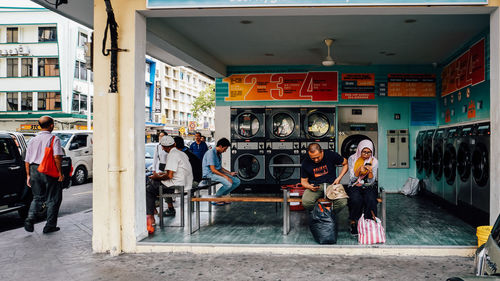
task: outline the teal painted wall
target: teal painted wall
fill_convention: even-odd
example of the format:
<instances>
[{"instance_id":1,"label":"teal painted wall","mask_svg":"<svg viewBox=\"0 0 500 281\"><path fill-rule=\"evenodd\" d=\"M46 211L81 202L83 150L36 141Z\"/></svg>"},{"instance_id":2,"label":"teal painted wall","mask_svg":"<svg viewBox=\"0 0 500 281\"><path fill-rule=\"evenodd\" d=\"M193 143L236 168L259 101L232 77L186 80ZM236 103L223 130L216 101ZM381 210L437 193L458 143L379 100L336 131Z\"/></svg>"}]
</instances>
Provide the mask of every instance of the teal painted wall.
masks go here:
<instances>
[{"instance_id":1,"label":"teal painted wall","mask_svg":"<svg viewBox=\"0 0 500 281\"><path fill-rule=\"evenodd\" d=\"M479 120L489 118L489 63L486 64L486 81L471 87L471 98L483 101L483 108L476 111L476 118L467 120L467 113L461 112L461 107L470 101L463 94L460 103L457 99L457 93L453 93L455 99L453 105L448 101L447 106L444 106L444 98L440 98L440 76L443 66L461 54L482 37L486 37L486 46L490 45L487 35L489 31L485 31L458 48L456 52L437 67L425 65L409 65L405 66L397 65L349 66L322 67L318 66L252 66L228 67L228 75L250 73L279 73L317 71L339 71L339 102L284 101L259 101L227 102L223 99L228 96L228 85L222 82L220 78L216 80L216 106L254 106L258 107L279 105L284 107L292 105L308 107L316 105L330 105L334 106L345 105L378 105L378 135L379 183L388 191L396 191L400 190L408 177L416 177L416 170L413 158L416 151L415 143L418 131L437 127L439 125L448 125L468 121ZM436 74L436 97L428 98L413 98L378 96L378 88L374 100L342 100L340 78L342 73L374 73L376 86L380 82L387 82L387 75L393 73ZM386 131L397 129L409 129L410 161L410 167L405 169L388 169L387 158L387 142ZM411 105L412 101L436 101L436 116L435 125L421 126L411 126ZM455 109L455 114L449 123L444 123L444 113L447 108ZM487 47L485 62L489 62L489 51ZM402 117L398 120L393 119L396 112Z\"/></svg>"}]
</instances>

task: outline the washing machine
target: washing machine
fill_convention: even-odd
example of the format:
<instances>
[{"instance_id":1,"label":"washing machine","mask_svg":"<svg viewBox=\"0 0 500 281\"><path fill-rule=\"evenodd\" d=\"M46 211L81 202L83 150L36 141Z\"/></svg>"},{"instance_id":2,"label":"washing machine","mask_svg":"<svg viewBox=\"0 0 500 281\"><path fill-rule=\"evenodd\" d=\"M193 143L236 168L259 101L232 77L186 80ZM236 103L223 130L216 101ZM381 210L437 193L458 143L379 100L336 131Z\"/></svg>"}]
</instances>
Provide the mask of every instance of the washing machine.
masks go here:
<instances>
[{"instance_id":1,"label":"washing machine","mask_svg":"<svg viewBox=\"0 0 500 281\"><path fill-rule=\"evenodd\" d=\"M472 174L471 181L471 201L473 206L489 214L490 198L490 178L489 174L490 138L490 125L489 121L484 123L479 123L474 127L472 135L472 142L474 142L471 159L472 160L471 173Z\"/></svg>"},{"instance_id":2,"label":"washing machine","mask_svg":"<svg viewBox=\"0 0 500 281\"><path fill-rule=\"evenodd\" d=\"M240 140L244 140L261 141L265 140L266 135L265 126L265 113L264 109L235 108L231 108L231 137L232 141Z\"/></svg>"},{"instance_id":3,"label":"washing machine","mask_svg":"<svg viewBox=\"0 0 500 281\"><path fill-rule=\"evenodd\" d=\"M416 171L417 179L421 180L425 177L425 173L423 163L423 142L425 134L425 131L419 131L417 135L416 142L416 153L414 158L416 166Z\"/></svg>"},{"instance_id":4,"label":"washing machine","mask_svg":"<svg viewBox=\"0 0 500 281\"><path fill-rule=\"evenodd\" d=\"M376 158L378 151L378 111L377 107L347 107L342 106L337 108L338 112L338 147L337 152L347 159L348 157L356 152L357 146L361 140L367 139L371 140L374 146L374 150L373 154Z\"/></svg>"},{"instance_id":5,"label":"washing machine","mask_svg":"<svg viewBox=\"0 0 500 281\"><path fill-rule=\"evenodd\" d=\"M256 185L261 185L266 183L266 173L265 150L265 142L235 141L231 143L231 161L232 171L237 171L242 186L247 185L253 187Z\"/></svg>"},{"instance_id":6,"label":"washing machine","mask_svg":"<svg viewBox=\"0 0 500 281\"><path fill-rule=\"evenodd\" d=\"M274 184L278 185L291 184L295 184L300 182L300 167L301 163L300 158L300 141L291 141L287 142L283 141L275 141L273 142L266 142L266 161L267 173L266 180L267 184Z\"/></svg>"},{"instance_id":7,"label":"washing machine","mask_svg":"<svg viewBox=\"0 0 500 281\"><path fill-rule=\"evenodd\" d=\"M297 141L301 138L300 129L300 108L266 108L265 112L266 118L267 140L274 141L278 140L279 141Z\"/></svg>"},{"instance_id":8,"label":"washing machine","mask_svg":"<svg viewBox=\"0 0 500 281\"><path fill-rule=\"evenodd\" d=\"M424 175L422 179L419 183L421 188L431 192L432 180L432 158L433 154L432 151L433 147L432 143L435 130L431 129L432 130L426 130L423 139L423 152L422 163L423 167Z\"/></svg>"},{"instance_id":9,"label":"washing machine","mask_svg":"<svg viewBox=\"0 0 500 281\"><path fill-rule=\"evenodd\" d=\"M457 182L458 182L456 170L457 162L457 156L456 143L461 127L452 127L447 130L447 132L444 143L443 166L443 198L454 205L457 205Z\"/></svg>"},{"instance_id":10,"label":"washing machine","mask_svg":"<svg viewBox=\"0 0 500 281\"><path fill-rule=\"evenodd\" d=\"M433 146L432 155L432 167L431 188L431 192L436 195L442 198L443 196L443 165L444 143L445 137L448 129L440 128L435 131L432 142L432 148Z\"/></svg>"},{"instance_id":11,"label":"washing machine","mask_svg":"<svg viewBox=\"0 0 500 281\"><path fill-rule=\"evenodd\" d=\"M458 201L459 201L468 205L472 205L471 196L471 161L473 146L472 135L473 125L464 125L461 130L457 139L456 145L457 149L457 169L458 187L459 185L458 194Z\"/></svg>"}]
</instances>

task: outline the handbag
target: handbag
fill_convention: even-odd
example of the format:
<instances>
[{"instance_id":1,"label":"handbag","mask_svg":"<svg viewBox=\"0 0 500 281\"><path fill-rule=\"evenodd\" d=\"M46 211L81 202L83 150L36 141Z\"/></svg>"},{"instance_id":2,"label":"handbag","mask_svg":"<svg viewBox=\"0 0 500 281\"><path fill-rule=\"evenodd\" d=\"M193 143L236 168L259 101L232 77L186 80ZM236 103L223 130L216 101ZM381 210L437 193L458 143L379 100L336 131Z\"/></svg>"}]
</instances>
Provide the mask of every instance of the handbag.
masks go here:
<instances>
[{"instance_id":1,"label":"handbag","mask_svg":"<svg viewBox=\"0 0 500 281\"><path fill-rule=\"evenodd\" d=\"M326 192L325 193L327 198L331 200L346 198L349 198L342 184L331 184L326 188Z\"/></svg>"},{"instance_id":2,"label":"handbag","mask_svg":"<svg viewBox=\"0 0 500 281\"><path fill-rule=\"evenodd\" d=\"M321 203L317 203L309 217L309 224L310 230L316 242L320 244L336 244L337 240L338 228L337 230L336 216L329 207L322 206Z\"/></svg>"},{"instance_id":3,"label":"handbag","mask_svg":"<svg viewBox=\"0 0 500 281\"><path fill-rule=\"evenodd\" d=\"M358 222L358 227L357 225L359 235L358 236L358 240L359 244L370 244L385 243L386 241L385 231L383 227L380 219L374 216L373 211L372 214L375 220L371 219L365 219L363 213Z\"/></svg>"},{"instance_id":4,"label":"handbag","mask_svg":"<svg viewBox=\"0 0 500 281\"><path fill-rule=\"evenodd\" d=\"M51 140L50 146L45 148L44 155L43 159L39 166L37 170L41 173L42 173L49 176L58 178L59 176L59 172L55 163L54 156L53 145L55 137L54 135Z\"/></svg>"}]
</instances>

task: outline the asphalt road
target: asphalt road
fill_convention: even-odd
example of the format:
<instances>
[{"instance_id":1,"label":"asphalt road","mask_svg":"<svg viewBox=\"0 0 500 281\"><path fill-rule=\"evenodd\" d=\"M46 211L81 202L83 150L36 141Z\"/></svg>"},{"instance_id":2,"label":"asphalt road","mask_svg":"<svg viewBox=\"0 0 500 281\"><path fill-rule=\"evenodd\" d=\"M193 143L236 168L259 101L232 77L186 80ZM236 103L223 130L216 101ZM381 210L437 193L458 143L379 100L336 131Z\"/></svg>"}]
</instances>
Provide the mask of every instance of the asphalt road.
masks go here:
<instances>
[{"instance_id":1,"label":"asphalt road","mask_svg":"<svg viewBox=\"0 0 500 281\"><path fill-rule=\"evenodd\" d=\"M81 185L75 186L71 186L70 188L63 191L63 199L59 213L59 217L87 210L92 208L92 182ZM23 221L19 216L17 212L12 212L6 214L0 215L0 232L18 228L23 227L24 223Z\"/></svg>"}]
</instances>

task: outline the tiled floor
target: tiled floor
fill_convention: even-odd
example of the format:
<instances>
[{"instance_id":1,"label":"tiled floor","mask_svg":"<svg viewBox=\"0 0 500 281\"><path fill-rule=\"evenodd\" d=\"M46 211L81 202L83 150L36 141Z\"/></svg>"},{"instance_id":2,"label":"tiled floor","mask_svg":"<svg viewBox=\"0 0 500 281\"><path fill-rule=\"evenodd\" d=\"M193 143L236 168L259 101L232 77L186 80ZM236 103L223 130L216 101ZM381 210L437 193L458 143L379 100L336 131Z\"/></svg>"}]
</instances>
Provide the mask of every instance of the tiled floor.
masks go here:
<instances>
[{"instance_id":1,"label":"tiled floor","mask_svg":"<svg viewBox=\"0 0 500 281\"><path fill-rule=\"evenodd\" d=\"M146 238L141 242L188 243L232 244L255 244L312 245L316 244L308 228L307 217L305 211L291 212L291 232L287 235L282 235L282 214L280 205L273 203L247 203L235 202L230 205L219 207L212 207L212 213L208 212L207 203L201 203L201 229L189 236L186 217L186 224L185 228L175 227L166 227L162 230L158 229L153 236ZM472 246L476 244L475 228L423 197L409 197L399 194L387 194L387 214L386 245L444 246ZM339 228L337 245L358 245L357 240L348 233L347 207L338 214L338 224ZM176 218L165 218L165 225L178 225L180 215L178 211Z\"/></svg>"}]
</instances>

